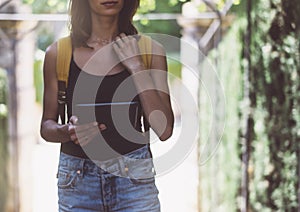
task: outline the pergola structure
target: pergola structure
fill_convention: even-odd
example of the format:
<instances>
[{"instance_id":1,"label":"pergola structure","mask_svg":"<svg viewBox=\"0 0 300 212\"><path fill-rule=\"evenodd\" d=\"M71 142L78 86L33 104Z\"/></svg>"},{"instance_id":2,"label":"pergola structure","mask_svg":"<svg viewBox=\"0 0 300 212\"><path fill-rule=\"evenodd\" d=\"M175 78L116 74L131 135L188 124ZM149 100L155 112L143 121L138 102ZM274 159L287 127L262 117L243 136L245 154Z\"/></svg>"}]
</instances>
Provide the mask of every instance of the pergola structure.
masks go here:
<instances>
[{"instance_id":1,"label":"pergola structure","mask_svg":"<svg viewBox=\"0 0 300 212\"><path fill-rule=\"evenodd\" d=\"M0 21L1 30L0 28L0 67L6 70L8 82L8 133L9 137L8 146L8 186L7 203L5 211L30 211L32 195L27 195L27 191L32 191L32 185L30 169L32 164L31 155L27 154L36 141L36 125L32 121L32 117L35 111L35 92L33 84L33 68L34 58L31 56L34 55L34 34L29 32L34 26L34 22L29 22L8 20L4 21ZM9 13L31 12L26 8L21 6L20 1L5 1L0 6L1 12L6 11Z\"/></svg>"}]
</instances>

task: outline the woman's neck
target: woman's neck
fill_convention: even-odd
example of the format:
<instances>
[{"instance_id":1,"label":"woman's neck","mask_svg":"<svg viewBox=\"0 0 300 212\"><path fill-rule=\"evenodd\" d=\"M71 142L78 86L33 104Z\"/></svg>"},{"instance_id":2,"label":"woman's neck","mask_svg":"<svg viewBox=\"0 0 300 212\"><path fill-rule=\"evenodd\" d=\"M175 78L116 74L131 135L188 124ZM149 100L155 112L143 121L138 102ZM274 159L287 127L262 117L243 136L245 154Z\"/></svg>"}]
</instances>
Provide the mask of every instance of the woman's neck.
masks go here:
<instances>
[{"instance_id":1,"label":"woman's neck","mask_svg":"<svg viewBox=\"0 0 300 212\"><path fill-rule=\"evenodd\" d=\"M118 18L117 16L113 17L107 16L98 16L92 15L92 30L91 34L90 39L91 40L103 39L111 41L119 34L118 25Z\"/></svg>"}]
</instances>

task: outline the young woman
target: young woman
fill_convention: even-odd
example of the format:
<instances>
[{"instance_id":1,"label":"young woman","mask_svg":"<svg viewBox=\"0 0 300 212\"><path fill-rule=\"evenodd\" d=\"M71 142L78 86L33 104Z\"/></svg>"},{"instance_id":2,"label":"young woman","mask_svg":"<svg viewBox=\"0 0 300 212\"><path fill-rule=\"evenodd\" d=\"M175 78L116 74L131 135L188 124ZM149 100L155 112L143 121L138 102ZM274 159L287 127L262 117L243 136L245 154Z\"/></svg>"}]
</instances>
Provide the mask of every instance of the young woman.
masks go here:
<instances>
[{"instance_id":1,"label":"young woman","mask_svg":"<svg viewBox=\"0 0 300 212\"><path fill-rule=\"evenodd\" d=\"M41 124L41 135L47 142L61 142L60 162L57 175L58 179L59 211L74 211L78 212L101 211L108 211L153 212L160 211L158 193L154 180L154 172L151 152L149 146L149 141L139 135L143 135L141 127L141 110L145 118L160 140L164 141L172 135L173 125L173 113L171 107L167 81L167 66L163 48L156 43L152 41L151 69L147 69L143 61L138 48L139 37L135 28L132 23L132 19L139 5L139 0L70 0L71 32L71 37L73 49L67 88L67 104L68 124L58 124L58 84L56 71L57 51L57 43L52 44L47 50L44 63L44 99L43 114ZM94 96L95 120L90 120L83 116L75 113L83 108L83 112L91 107L82 107L77 110L73 102L90 103L89 93L94 93L91 85L98 85ZM118 131L122 125L129 130L133 128L138 136L125 135ZM83 81L84 86L80 87L79 78ZM120 63L115 64L116 57ZM124 118L129 117L124 123ZM90 66L92 60L94 65ZM113 109L118 107L124 109ZM136 138L141 139L139 143ZM122 87L125 81L126 86Z\"/></svg>"}]
</instances>

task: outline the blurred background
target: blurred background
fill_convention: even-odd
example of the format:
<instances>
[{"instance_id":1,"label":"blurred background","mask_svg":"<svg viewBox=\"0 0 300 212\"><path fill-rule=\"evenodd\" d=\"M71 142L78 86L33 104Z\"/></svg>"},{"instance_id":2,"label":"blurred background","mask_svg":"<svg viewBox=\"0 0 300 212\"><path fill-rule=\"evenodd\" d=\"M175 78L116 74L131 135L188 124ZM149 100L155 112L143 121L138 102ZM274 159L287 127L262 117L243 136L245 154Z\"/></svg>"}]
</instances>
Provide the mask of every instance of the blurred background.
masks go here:
<instances>
[{"instance_id":1,"label":"blurred background","mask_svg":"<svg viewBox=\"0 0 300 212\"><path fill-rule=\"evenodd\" d=\"M171 92L174 99L173 104L176 117L176 125L173 137L166 143L153 142L153 154L161 154L162 149L168 150L177 140L177 136L180 130L180 117L189 106L175 108L180 99L180 82L190 83L190 91L196 98L198 108L194 115L198 117L199 132L188 156L174 169L157 178L163 212L230 211L300 211L300 28L300 0L169 0L141 0L141 6L134 20L139 32L167 34L178 38L179 42L167 50L169 72L173 77L169 79ZM48 45L68 33L67 14L68 0L0 0L0 170L0 212L47 212L57 211L56 175L59 153L59 144L51 144L44 141L39 134L43 89L42 70L44 54ZM193 77L184 65L187 59L201 78ZM189 54L187 46L182 44L186 41L201 53ZM213 78L207 70L212 70L212 65L217 75ZM208 143L211 148L208 152L201 151ZM214 95L208 95L207 85ZM226 105L221 104L221 99L225 98Z\"/></svg>"}]
</instances>

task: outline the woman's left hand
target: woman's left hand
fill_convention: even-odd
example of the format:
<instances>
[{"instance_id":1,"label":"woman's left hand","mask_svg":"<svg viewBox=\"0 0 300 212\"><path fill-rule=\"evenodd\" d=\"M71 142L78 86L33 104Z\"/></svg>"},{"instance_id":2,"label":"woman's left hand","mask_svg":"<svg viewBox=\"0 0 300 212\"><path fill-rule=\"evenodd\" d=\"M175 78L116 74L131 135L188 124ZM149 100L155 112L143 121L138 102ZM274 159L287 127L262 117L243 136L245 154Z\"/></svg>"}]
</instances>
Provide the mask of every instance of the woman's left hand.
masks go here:
<instances>
[{"instance_id":1,"label":"woman's left hand","mask_svg":"<svg viewBox=\"0 0 300 212\"><path fill-rule=\"evenodd\" d=\"M130 73L135 73L137 72L145 69L140 52L137 40L132 36L127 36L123 33L120 34L120 35L116 37L115 44L114 42L113 47L121 62L127 69Z\"/></svg>"}]
</instances>

